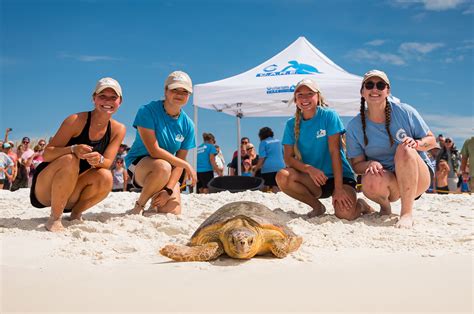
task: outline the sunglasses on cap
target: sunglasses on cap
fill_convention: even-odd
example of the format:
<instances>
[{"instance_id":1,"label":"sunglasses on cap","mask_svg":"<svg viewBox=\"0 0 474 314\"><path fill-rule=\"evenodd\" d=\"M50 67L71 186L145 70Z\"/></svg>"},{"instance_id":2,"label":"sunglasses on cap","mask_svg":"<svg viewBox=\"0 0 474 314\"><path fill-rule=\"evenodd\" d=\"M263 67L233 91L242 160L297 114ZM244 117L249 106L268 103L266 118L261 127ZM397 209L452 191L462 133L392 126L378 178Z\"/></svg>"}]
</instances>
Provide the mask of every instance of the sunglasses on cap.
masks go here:
<instances>
[{"instance_id":1,"label":"sunglasses on cap","mask_svg":"<svg viewBox=\"0 0 474 314\"><path fill-rule=\"evenodd\" d=\"M375 83L372 81L368 81L364 83L364 85L365 89L370 90L371 90L375 87L378 89L376 90L382 91L389 85L382 81L377 81L379 82Z\"/></svg>"}]
</instances>

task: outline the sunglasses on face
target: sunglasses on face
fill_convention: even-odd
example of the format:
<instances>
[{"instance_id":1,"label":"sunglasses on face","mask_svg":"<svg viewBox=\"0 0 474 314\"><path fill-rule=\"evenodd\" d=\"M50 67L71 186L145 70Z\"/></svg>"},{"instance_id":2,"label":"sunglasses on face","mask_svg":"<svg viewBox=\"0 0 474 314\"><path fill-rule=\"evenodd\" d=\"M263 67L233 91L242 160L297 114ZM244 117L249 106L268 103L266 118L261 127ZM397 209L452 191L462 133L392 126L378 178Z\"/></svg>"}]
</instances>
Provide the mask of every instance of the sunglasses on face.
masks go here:
<instances>
[{"instance_id":1,"label":"sunglasses on face","mask_svg":"<svg viewBox=\"0 0 474 314\"><path fill-rule=\"evenodd\" d=\"M450 140L445 140L445 143L452 143L452 141Z\"/></svg>"},{"instance_id":2,"label":"sunglasses on face","mask_svg":"<svg viewBox=\"0 0 474 314\"><path fill-rule=\"evenodd\" d=\"M97 97L102 101L111 101L115 102L118 98L119 100L119 96L111 96L109 97L105 95L101 94L97 95Z\"/></svg>"},{"instance_id":3,"label":"sunglasses on face","mask_svg":"<svg viewBox=\"0 0 474 314\"><path fill-rule=\"evenodd\" d=\"M365 89L370 90L371 90L375 87L378 89L376 90L383 91L387 86L386 82L380 81L376 83L372 81L368 81L364 83L364 85Z\"/></svg>"},{"instance_id":4,"label":"sunglasses on face","mask_svg":"<svg viewBox=\"0 0 474 314\"><path fill-rule=\"evenodd\" d=\"M23 141L22 143L27 144L31 143L28 141Z\"/></svg>"}]
</instances>

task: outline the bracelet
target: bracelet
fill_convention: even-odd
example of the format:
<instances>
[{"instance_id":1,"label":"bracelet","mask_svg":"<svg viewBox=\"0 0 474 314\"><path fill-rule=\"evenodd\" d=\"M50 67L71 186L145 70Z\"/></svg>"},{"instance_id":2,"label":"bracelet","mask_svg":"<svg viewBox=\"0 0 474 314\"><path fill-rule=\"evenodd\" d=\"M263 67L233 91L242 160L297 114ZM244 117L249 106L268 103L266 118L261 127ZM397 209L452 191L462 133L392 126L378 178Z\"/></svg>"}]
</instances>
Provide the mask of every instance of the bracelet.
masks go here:
<instances>
[{"instance_id":1,"label":"bracelet","mask_svg":"<svg viewBox=\"0 0 474 314\"><path fill-rule=\"evenodd\" d=\"M99 164L103 164L104 160L104 156L102 155L100 155Z\"/></svg>"},{"instance_id":2,"label":"bracelet","mask_svg":"<svg viewBox=\"0 0 474 314\"><path fill-rule=\"evenodd\" d=\"M173 192L173 190L165 186L162 190L162 191L166 191L169 196L171 196Z\"/></svg>"},{"instance_id":3,"label":"bracelet","mask_svg":"<svg viewBox=\"0 0 474 314\"><path fill-rule=\"evenodd\" d=\"M76 144L74 144L70 146L71 153L74 154L75 154L74 151L75 146L76 148Z\"/></svg>"}]
</instances>

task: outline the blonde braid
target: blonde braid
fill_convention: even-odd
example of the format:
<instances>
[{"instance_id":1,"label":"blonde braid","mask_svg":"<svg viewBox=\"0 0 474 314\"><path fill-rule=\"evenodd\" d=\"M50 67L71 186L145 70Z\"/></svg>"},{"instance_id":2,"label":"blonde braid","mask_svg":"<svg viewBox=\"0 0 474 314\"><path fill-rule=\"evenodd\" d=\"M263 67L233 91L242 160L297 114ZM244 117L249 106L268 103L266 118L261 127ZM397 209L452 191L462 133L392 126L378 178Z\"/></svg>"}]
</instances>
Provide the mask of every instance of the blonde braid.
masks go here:
<instances>
[{"instance_id":1,"label":"blonde braid","mask_svg":"<svg viewBox=\"0 0 474 314\"><path fill-rule=\"evenodd\" d=\"M362 126L364 137L364 143L366 147L368 144L368 138L366 134L366 128L365 109L365 101L364 97L361 97L360 115L361 119Z\"/></svg>"},{"instance_id":2,"label":"blonde braid","mask_svg":"<svg viewBox=\"0 0 474 314\"><path fill-rule=\"evenodd\" d=\"M301 161L302 159L302 157L297 145L300 133L301 112L301 111L297 106L297 108L295 114L295 123L294 128L295 140L294 149L295 157L296 159Z\"/></svg>"},{"instance_id":3,"label":"blonde braid","mask_svg":"<svg viewBox=\"0 0 474 314\"><path fill-rule=\"evenodd\" d=\"M385 127L387 132L389 136L390 142L390 146L393 146L394 142L393 138L390 131L391 113L391 109L390 104L388 100L386 100L385 115Z\"/></svg>"}]
</instances>

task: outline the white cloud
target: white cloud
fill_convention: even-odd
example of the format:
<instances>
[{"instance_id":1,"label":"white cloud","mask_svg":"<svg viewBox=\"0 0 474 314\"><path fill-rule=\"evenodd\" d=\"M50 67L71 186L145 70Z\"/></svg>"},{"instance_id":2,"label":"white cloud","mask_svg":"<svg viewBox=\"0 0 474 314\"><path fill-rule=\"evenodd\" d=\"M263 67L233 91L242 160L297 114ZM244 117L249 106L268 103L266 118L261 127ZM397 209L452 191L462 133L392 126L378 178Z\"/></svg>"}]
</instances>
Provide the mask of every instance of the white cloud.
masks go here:
<instances>
[{"instance_id":1,"label":"white cloud","mask_svg":"<svg viewBox=\"0 0 474 314\"><path fill-rule=\"evenodd\" d=\"M384 53L376 51L363 49L357 49L347 54L346 57L350 58L356 61L362 61L367 62L373 64L387 63L395 65L404 65L405 61L399 56L394 54L388 53Z\"/></svg>"},{"instance_id":2,"label":"white cloud","mask_svg":"<svg viewBox=\"0 0 474 314\"><path fill-rule=\"evenodd\" d=\"M411 6L411 5L422 4L426 10L433 11L442 11L451 9L455 9L462 4L466 2L466 0L395 0L394 4L405 8Z\"/></svg>"},{"instance_id":3,"label":"white cloud","mask_svg":"<svg viewBox=\"0 0 474 314\"><path fill-rule=\"evenodd\" d=\"M108 61L119 61L122 59L109 56L105 56L87 55L75 55L64 52L62 52L58 54L60 58L67 58L74 59L78 61L85 62Z\"/></svg>"},{"instance_id":4,"label":"white cloud","mask_svg":"<svg viewBox=\"0 0 474 314\"><path fill-rule=\"evenodd\" d=\"M471 4L466 10L461 13L465 15L471 14L474 14L474 5Z\"/></svg>"},{"instance_id":5,"label":"white cloud","mask_svg":"<svg viewBox=\"0 0 474 314\"><path fill-rule=\"evenodd\" d=\"M406 43L402 43L399 48L399 51L403 53L417 53L426 54L436 49L444 46L444 44L442 43L424 43L412 42L408 42Z\"/></svg>"},{"instance_id":6,"label":"white cloud","mask_svg":"<svg viewBox=\"0 0 474 314\"><path fill-rule=\"evenodd\" d=\"M434 114L422 114L423 118L430 128L432 132L436 135L441 133L446 136L454 137L458 148L461 148L463 143L462 141L473 136L474 130L473 132L474 118L472 110L473 109L469 109L469 106L465 106L468 108L465 116L461 116L444 114L440 115Z\"/></svg>"},{"instance_id":7,"label":"white cloud","mask_svg":"<svg viewBox=\"0 0 474 314\"><path fill-rule=\"evenodd\" d=\"M447 63L451 63L460 62L464 60L464 55L460 55L456 57L447 57L444 61Z\"/></svg>"},{"instance_id":8,"label":"white cloud","mask_svg":"<svg viewBox=\"0 0 474 314\"><path fill-rule=\"evenodd\" d=\"M365 45L374 46L380 46L384 44L384 43L388 41L386 40L377 39L375 40L370 41L366 43L365 44Z\"/></svg>"}]
</instances>

